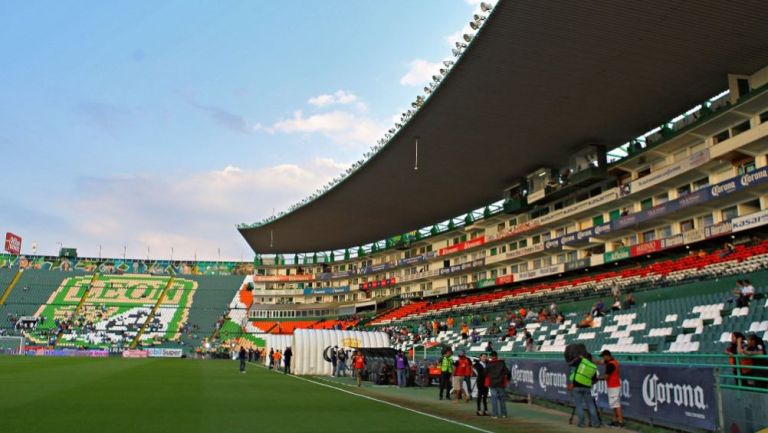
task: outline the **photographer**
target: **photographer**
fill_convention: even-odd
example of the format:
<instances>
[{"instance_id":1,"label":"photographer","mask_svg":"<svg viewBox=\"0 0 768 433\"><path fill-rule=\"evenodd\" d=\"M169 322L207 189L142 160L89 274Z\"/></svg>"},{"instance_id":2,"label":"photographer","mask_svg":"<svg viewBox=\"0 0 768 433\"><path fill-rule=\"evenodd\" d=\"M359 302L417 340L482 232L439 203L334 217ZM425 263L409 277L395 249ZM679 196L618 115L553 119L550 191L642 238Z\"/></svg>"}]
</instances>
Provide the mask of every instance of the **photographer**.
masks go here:
<instances>
[{"instance_id":1,"label":"photographer","mask_svg":"<svg viewBox=\"0 0 768 433\"><path fill-rule=\"evenodd\" d=\"M575 411L578 417L578 427L585 427L584 416L584 408L588 409L590 416L590 423L593 428L600 427L601 424L598 418L596 408L591 393L591 388L597 378L597 366L593 363L591 354L587 353L574 359L570 365L572 371L568 378L568 390L573 392L575 403Z\"/></svg>"}]
</instances>

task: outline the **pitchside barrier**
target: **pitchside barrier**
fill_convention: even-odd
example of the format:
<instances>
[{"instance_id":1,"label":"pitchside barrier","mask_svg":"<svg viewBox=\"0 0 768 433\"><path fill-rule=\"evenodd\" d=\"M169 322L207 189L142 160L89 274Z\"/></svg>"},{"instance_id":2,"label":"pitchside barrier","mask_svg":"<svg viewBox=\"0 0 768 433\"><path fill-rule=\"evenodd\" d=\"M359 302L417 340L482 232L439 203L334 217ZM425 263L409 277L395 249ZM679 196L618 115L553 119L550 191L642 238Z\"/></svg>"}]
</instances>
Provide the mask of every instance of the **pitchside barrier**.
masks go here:
<instances>
[{"instance_id":1,"label":"pitchside barrier","mask_svg":"<svg viewBox=\"0 0 768 433\"><path fill-rule=\"evenodd\" d=\"M625 417L643 422L684 430L731 431L745 432L756 431L768 426L768 415L761 404L768 402L768 369L763 363L768 363L768 357L747 357L704 354L679 355L659 354L636 354L624 356L615 354L621 365L621 403ZM574 401L567 389L568 366L560 354L521 353L508 360L512 376L509 389L510 393L571 405ZM591 390L600 409L609 412L606 384L599 380Z\"/></svg>"}]
</instances>

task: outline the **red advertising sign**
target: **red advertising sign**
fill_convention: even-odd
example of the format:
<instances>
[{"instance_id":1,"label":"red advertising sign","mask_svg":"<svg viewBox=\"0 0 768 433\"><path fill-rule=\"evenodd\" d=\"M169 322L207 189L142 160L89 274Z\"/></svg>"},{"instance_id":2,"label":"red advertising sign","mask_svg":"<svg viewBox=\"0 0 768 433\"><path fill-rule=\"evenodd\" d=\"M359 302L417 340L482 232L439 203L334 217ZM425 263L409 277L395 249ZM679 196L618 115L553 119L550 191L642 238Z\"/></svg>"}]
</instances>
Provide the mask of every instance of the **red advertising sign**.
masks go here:
<instances>
[{"instance_id":1,"label":"red advertising sign","mask_svg":"<svg viewBox=\"0 0 768 433\"><path fill-rule=\"evenodd\" d=\"M485 243L485 236L481 236L456 244L452 246L440 249L438 253L441 256L445 255L459 252L468 249L482 245Z\"/></svg>"},{"instance_id":2,"label":"red advertising sign","mask_svg":"<svg viewBox=\"0 0 768 433\"><path fill-rule=\"evenodd\" d=\"M253 282L291 282L310 281L314 280L314 275L310 274L301 274L297 275L253 275Z\"/></svg>"},{"instance_id":3,"label":"red advertising sign","mask_svg":"<svg viewBox=\"0 0 768 433\"><path fill-rule=\"evenodd\" d=\"M509 275L501 276L496 278L496 285L500 285L509 284L513 282L514 282L514 275L512 274L507 274Z\"/></svg>"},{"instance_id":4,"label":"red advertising sign","mask_svg":"<svg viewBox=\"0 0 768 433\"><path fill-rule=\"evenodd\" d=\"M635 245L630 248L632 258L633 257L653 253L659 251L661 248L661 240L655 240L653 241L647 242Z\"/></svg>"},{"instance_id":5,"label":"red advertising sign","mask_svg":"<svg viewBox=\"0 0 768 433\"><path fill-rule=\"evenodd\" d=\"M382 287L393 286L397 283L395 278L384 279L379 281L375 281L359 284L359 289L364 291L368 291L368 290Z\"/></svg>"},{"instance_id":6,"label":"red advertising sign","mask_svg":"<svg viewBox=\"0 0 768 433\"><path fill-rule=\"evenodd\" d=\"M21 247L22 239L21 237L7 231L6 235L4 247L5 251L11 254L19 255L21 251Z\"/></svg>"}]
</instances>

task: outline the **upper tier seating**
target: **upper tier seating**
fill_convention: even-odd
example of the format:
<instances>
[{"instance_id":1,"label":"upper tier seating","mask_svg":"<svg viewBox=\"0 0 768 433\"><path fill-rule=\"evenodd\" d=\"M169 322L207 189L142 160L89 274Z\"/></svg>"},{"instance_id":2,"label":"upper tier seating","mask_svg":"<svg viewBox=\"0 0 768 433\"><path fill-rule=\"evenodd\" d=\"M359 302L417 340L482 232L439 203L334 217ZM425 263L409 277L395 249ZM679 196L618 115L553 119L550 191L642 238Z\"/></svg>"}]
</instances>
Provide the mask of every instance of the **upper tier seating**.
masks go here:
<instances>
[{"instance_id":1,"label":"upper tier seating","mask_svg":"<svg viewBox=\"0 0 768 433\"><path fill-rule=\"evenodd\" d=\"M754 246L738 246L733 253L725 255L723 251L716 251L701 257L694 255L676 260L666 260L653 263L647 266L567 280L529 286L444 300L433 303L415 302L386 313L374 319L370 324L379 325L423 318L458 311L464 311L480 307L491 308L509 302L573 291L600 291L616 286L623 288L643 284L671 284L695 278L705 278L741 274L764 268L768 265L768 241Z\"/></svg>"}]
</instances>

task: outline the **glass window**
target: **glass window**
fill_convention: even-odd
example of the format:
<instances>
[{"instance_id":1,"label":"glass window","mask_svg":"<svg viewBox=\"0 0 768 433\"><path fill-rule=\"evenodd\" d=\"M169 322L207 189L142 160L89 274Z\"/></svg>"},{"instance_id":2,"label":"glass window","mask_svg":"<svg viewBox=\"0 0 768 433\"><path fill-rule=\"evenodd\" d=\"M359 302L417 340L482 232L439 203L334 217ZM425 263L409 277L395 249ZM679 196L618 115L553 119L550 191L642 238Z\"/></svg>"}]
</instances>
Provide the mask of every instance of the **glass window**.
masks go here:
<instances>
[{"instance_id":1,"label":"glass window","mask_svg":"<svg viewBox=\"0 0 768 433\"><path fill-rule=\"evenodd\" d=\"M694 191L695 190L697 190L705 188L709 186L709 179L708 177L704 177L693 182Z\"/></svg>"},{"instance_id":2,"label":"glass window","mask_svg":"<svg viewBox=\"0 0 768 433\"><path fill-rule=\"evenodd\" d=\"M497 248L493 247L495 248L491 248L490 253L491 256L493 256L497 255Z\"/></svg>"},{"instance_id":3,"label":"glass window","mask_svg":"<svg viewBox=\"0 0 768 433\"><path fill-rule=\"evenodd\" d=\"M680 228L681 232L686 232L694 229L694 223L692 219L690 219L680 222Z\"/></svg>"},{"instance_id":4,"label":"glass window","mask_svg":"<svg viewBox=\"0 0 768 433\"><path fill-rule=\"evenodd\" d=\"M677 195L679 196L683 196L688 194L691 192L691 188L689 184L687 184L677 188Z\"/></svg>"},{"instance_id":5,"label":"glass window","mask_svg":"<svg viewBox=\"0 0 768 433\"><path fill-rule=\"evenodd\" d=\"M645 210L649 209L653 207L653 200L650 198L643 200L640 202L641 208L641 210Z\"/></svg>"},{"instance_id":6,"label":"glass window","mask_svg":"<svg viewBox=\"0 0 768 433\"><path fill-rule=\"evenodd\" d=\"M603 216L601 213L600 215L593 217L592 220L593 226L595 226L603 224L604 220Z\"/></svg>"},{"instance_id":7,"label":"glass window","mask_svg":"<svg viewBox=\"0 0 768 433\"><path fill-rule=\"evenodd\" d=\"M654 230L650 230L642 233L643 242L650 242L654 240L655 240L655 232Z\"/></svg>"},{"instance_id":8,"label":"glass window","mask_svg":"<svg viewBox=\"0 0 768 433\"><path fill-rule=\"evenodd\" d=\"M732 206L721 210L721 216L723 220L729 220L738 216L738 211L737 206Z\"/></svg>"},{"instance_id":9,"label":"glass window","mask_svg":"<svg viewBox=\"0 0 768 433\"><path fill-rule=\"evenodd\" d=\"M659 229L659 237L662 238L667 238L672 236L672 230L671 226L666 226Z\"/></svg>"},{"instance_id":10,"label":"glass window","mask_svg":"<svg viewBox=\"0 0 768 433\"><path fill-rule=\"evenodd\" d=\"M613 221L619 218L621 213L620 209L616 209L609 212L609 220Z\"/></svg>"}]
</instances>

